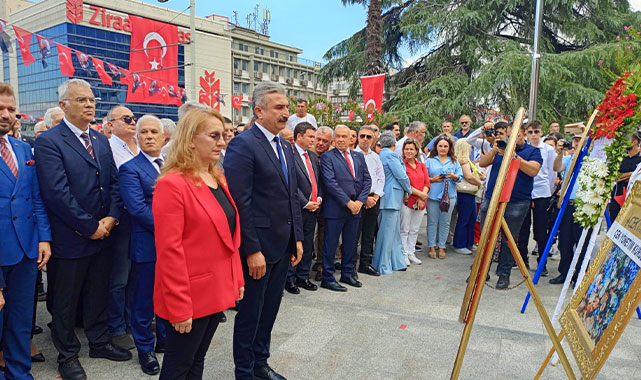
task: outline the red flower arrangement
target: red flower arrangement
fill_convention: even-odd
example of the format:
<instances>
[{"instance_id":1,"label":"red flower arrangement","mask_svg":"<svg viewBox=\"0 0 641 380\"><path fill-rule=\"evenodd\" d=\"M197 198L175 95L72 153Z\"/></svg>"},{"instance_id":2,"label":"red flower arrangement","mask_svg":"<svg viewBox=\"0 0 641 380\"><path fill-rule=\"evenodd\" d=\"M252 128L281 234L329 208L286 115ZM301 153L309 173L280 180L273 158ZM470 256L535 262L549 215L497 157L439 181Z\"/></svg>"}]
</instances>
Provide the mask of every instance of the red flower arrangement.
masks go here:
<instances>
[{"instance_id":1,"label":"red flower arrangement","mask_svg":"<svg viewBox=\"0 0 641 380\"><path fill-rule=\"evenodd\" d=\"M615 134L620 127L625 124L625 119L634 116L637 103L637 95L627 88L626 79L631 75L626 71L624 75L616 80L613 85L606 93L604 101L597 107L598 113L595 122L595 128L591 131L593 140L603 137L610 139L614 138Z\"/></svg>"}]
</instances>

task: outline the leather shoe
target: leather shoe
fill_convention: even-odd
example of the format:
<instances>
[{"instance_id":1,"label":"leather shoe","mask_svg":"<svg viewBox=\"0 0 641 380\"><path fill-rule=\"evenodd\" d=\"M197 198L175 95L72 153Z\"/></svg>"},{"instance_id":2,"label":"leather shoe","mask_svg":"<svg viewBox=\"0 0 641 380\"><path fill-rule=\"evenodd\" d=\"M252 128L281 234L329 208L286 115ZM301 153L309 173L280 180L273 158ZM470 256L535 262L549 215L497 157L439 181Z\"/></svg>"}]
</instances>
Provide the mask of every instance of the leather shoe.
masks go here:
<instances>
[{"instance_id":1,"label":"leather shoe","mask_svg":"<svg viewBox=\"0 0 641 380\"><path fill-rule=\"evenodd\" d=\"M35 325L37 326L34 326L32 333L35 335L42 333L43 331L42 327Z\"/></svg>"},{"instance_id":2,"label":"leather shoe","mask_svg":"<svg viewBox=\"0 0 641 380\"><path fill-rule=\"evenodd\" d=\"M157 353L165 353L166 351L166 343L156 343L156 345L154 351Z\"/></svg>"},{"instance_id":3,"label":"leather shoe","mask_svg":"<svg viewBox=\"0 0 641 380\"><path fill-rule=\"evenodd\" d=\"M322 281L322 277L323 277L322 273L322 269L321 269L317 271L315 277L315 281Z\"/></svg>"},{"instance_id":4,"label":"leather shoe","mask_svg":"<svg viewBox=\"0 0 641 380\"><path fill-rule=\"evenodd\" d=\"M295 284L297 286L301 288L305 289L309 291L315 291L318 289L317 285L313 284L311 281L307 280L296 279Z\"/></svg>"},{"instance_id":5,"label":"leather shoe","mask_svg":"<svg viewBox=\"0 0 641 380\"><path fill-rule=\"evenodd\" d=\"M254 379L265 380L286 380L286 378L274 371L269 365L265 364L263 367L254 368Z\"/></svg>"},{"instance_id":6,"label":"leather shoe","mask_svg":"<svg viewBox=\"0 0 641 380\"><path fill-rule=\"evenodd\" d=\"M296 286L294 282L288 280L285 285L285 290L288 292L292 294L300 294L300 289Z\"/></svg>"},{"instance_id":7,"label":"leather shoe","mask_svg":"<svg viewBox=\"0 0 641 380\"><path fill-rule=\"evenodd\" d=\"M78 359L75 358L63 363L59 363L58 370L63 380L86 380L87 378L86 374Z\"/></svg>"},{"instance_id":8,"label":"leather shoe","mask_svg":"<svg viewBox=\"0 0 641 380\"><path fill-rule=\"evenodd\" d=\"M558 276L549 280L549 283L552 284L563 284L565 280L565 278L561 275Z\"/></svg>"},{"instance_id":9,"label":"leather shoe","mask_svg":"<svg viewBox=\"0 0 641 380\"><path fill-rule=\"evenodd\" d=\"M42 353L38 353L31 356L32 363L33 362L45 362L45 358L43 354Z\"/></svg>"},{"instance_id":10,"label":"leather shoe","mask_svg":"<svg viewBox=\"0 0 641 380\"><path fill-rule=\"evenodd\" d=\"M221 317L220 315L219 323L225 323L227 322L227 318L225 314L222 311L221 313Z\"/></svg>"},{"instance_id":11,"label":"leather shoe","mask_svg":"<svg viewBox=\"0 0 641 380\"><path fill-rule=\"evenodd\" d=\"M89 354L90 358L105 358L109 360L116 361L126 361L132 359L132 353L125 349L114 345L110 343L108 343L98 347L90 347Z\"/></svg>"},{"instance_id":12,"label":"leather shoe","mask_svg":"<svg viewBox=\"0 0 641 380\"><path fill-rule=\"evenodd\" d=\"M117 346L124 349L130 350L134 348L135 348L135 344L131 336L130 337L127 333L123 333L118 335L112 336L111 341L112 345Z\"/></svg>"},{"instance_id":13,"label":"leather shoe","mask_svg":"<svg viewBox=\"0 0 641 380\"><path fill-rule=\"evenodd\" d=\"M509 278L508 276L500 275L496 285L496 289L507 289L509 285Z\"/></svg>"},{"instance_id":14,"label":"leather shoe","mask_svg":"<svg viewBox=\"0 0 641 380\"><path fill-rule=\"evenodd\" d=\"M146 353L138 354L138 358L140 365L142 371L146 374L151 375L157 375L160 371L160 366L158 361L153 351Z\"/></svg>"},{"instance_id":15,"label":"leather shoe","mask_svg":"<svg viewBox=\"0 0 641 380\"><path fill-rule=\"evenodd\" d=\"M334 291L342 292L346 292L347 288L344 287L339 284L335 281L327 282L329 281L322 281L321 283L321 287L324 288Z\"/></svg>"},{"instance_id":16,"label":"leather shoe","mask_svg":"<svg viewBox=\"0 0 641 380\"><path fill-rule=\"evenodd\" d=\"M354 287L362 287L362 283L352 277L341 277L340 280L340 282L347 284Z\"/></svg>"},{"instance_id":17,"label":"leather shoe","mask_svg":"<svg viewBox=\"0 0 641 380\"><path fill-rule=\"evenodd\" d=\"M362 267L358 269L358 272L364 274L366 274L372 276L379 276L381 275L380 272L375 269L372 265L368 265L367 267Z\"/></svg>"}]
</instances>

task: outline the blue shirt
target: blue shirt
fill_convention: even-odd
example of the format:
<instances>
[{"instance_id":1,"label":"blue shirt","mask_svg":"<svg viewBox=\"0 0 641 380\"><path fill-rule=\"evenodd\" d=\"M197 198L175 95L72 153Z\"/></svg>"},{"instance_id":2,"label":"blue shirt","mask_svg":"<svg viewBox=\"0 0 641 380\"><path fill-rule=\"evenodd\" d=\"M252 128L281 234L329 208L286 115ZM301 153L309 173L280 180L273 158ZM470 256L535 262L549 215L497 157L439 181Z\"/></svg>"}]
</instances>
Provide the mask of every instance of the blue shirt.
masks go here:
<instances>
[{"instance_id":1,"label":"blue shirt","mask_svg":"<svg viewBox=\"0 0 641 380\"><path fill-rule=\"evenodd\" d=\"M443 165L437 155L437 157L428 158L425 163L430 178L451 172L457 176L458 176L458 183L462 180L463 176L462 169L458 161L453 161L448 157L447 161ZM430 189L428 193L429 199L440 201L443 195L445 182L430 182ZM448 188L448 194L450 198L456 198L456 184L453 180L448 178L447 181L449 181Z\"/></svg>"},{"instance_id":2,"label":"blue shirt","mask_svg":"<svg viewBox=\"0 0 641 380\"><path fill-rule=\"evenodd\" d=\"M517 174L510 200L511 201L528 200L532 198L531 194L533 189L534 178L526 174L520 169ZM517 147L515 151L518 156L527 161L535 161L542 165L543 160L539 149L526 143L520 147ZM502 162L503 156L497 153L494 158L485 196L486 199L491 199L497 176Z\"/></svg>"},{"instance_id":3,"label":"blue shirt","mask_svg":"<svg viewBox=\"0 0 641 380\"><path fill-rule=\"evenodd\" d=\"M456 132L455 132L453 136L457 138L457 139L461 138L465 138L474 130L471 128L469 128L467 133L464 135L462 131L462 129L460 129Z\"/></svg>"},{"instance_id":4,"label":"blue shirt","mask_svg":"<svg viewBox=\"0 0 641 380\"><path fill-rule=\"evenodd\" d=\"M572 160L574 156L575 155L567 155L562 158L562 161L564 169L563 177L565 182L566 177L569 181L569 171ZM576 196L576 192L578 187L578 183L575 182L575 186L574 186L570 195L570 200L575 200ZM569 183L568 181L568 185L569 187Z\"/></svg>"}]
</instances>

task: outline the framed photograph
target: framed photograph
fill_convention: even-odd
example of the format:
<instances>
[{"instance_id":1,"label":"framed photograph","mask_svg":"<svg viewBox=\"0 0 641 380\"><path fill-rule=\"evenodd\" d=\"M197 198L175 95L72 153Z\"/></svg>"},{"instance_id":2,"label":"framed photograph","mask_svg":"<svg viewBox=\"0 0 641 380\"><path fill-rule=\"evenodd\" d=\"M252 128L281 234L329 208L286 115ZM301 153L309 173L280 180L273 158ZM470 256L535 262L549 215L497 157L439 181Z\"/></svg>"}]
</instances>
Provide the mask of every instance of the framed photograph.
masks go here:
<instances>
[{"instance_id":1,"label":"framed photograph","mask_svg":"<svg viewBox=\"0 0 641 380\"><path fill-rule=\"evenodd\" d=\"M641 186L635 186L609 231L605 240L591 264L583 280L560 319L561 325L584 379L593 379L604 364L628 322L635 313L635 309L641 300L641 278L638 274L641 267Z\"/></svg>"}]
</instances>

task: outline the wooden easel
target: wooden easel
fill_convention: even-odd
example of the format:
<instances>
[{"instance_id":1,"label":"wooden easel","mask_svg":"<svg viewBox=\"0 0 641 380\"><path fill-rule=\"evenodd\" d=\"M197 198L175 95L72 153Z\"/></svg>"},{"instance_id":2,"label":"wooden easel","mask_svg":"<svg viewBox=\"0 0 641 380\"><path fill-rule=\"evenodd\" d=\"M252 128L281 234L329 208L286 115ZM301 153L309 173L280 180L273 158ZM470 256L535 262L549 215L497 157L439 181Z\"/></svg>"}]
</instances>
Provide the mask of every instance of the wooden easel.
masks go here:
<instances>
[{"instance_id":1,"label":"wooden easel","mask_svg":"<svg viewBox=\"0 0 641 380\"><path fill-rule=\"evenodd\" d=\"M460 312L459 321L465 324L450 380L458 380L480 300L492 259L492 256L499 232L502 231L507 239L508 245L529 290L548 334L554 347L558 353L568 378L572 380L576 379L570 364L551 323L547 313L526 268L513 237L504 218L504 213L510 197L516 174L518 170L519 160L510 160L504 158L499 171L481 234L479 244L470 275ZM508 144L505 150L504 157L512 157L515 151L517 138L525 112L524 108L519 108L513 124ZM518 165L510 171L510 165ZM508 171L513 174L508 180Z\"/></svg>"}]
</instances>

